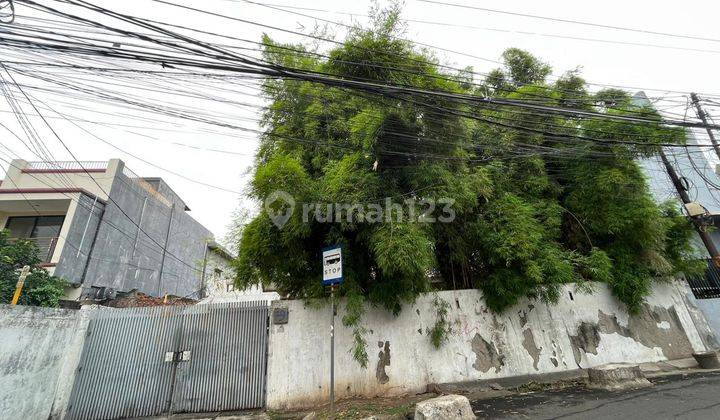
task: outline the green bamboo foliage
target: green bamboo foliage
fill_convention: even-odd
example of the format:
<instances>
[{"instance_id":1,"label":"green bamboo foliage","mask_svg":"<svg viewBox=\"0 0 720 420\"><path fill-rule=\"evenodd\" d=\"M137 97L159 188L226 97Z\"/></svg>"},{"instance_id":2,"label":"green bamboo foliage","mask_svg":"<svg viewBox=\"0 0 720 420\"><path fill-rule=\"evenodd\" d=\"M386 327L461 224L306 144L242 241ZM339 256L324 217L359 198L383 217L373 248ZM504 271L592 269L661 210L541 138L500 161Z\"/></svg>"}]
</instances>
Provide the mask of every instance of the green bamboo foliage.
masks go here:
<instances>
[{"instance_id":1,"label":"green bamboo foliage","mask_svg":"<svg viewBox=\"0 0 720 420\"><path fill-rule=\"evenodd\" d=\"M655 204L636 159L658 153L658 143L684 143L685 132L655 124L636 124L599 118L585 119L513 108L429 99L365 94L308 82L274 79L266 81L264 91L271 103L263 118L265 132L257 158L251 196L261 202L274 190L288 191L298 203L291 218L281 230L272 224L264 210L244 227L236 267L239 287L259 281L274 284L280 293L296 298L322 298L320 250L331 243L343 245L345 282L339 292L348 297L350 313L345 324L357 327L354 354L363 359L362 307L367 302L398 314L404 302L411 302L420 294L434 289L475 288L482 290L489 308L502 311L526 296L556 301L562 283L597 281L606 282L631 311L638 310L655 279L699 269L690 259L691 226L673 207ZM304 45L281 45L266 37L265 59L275 63L352 78L429 89L516 99L550 105L659 118L654 110L635 107L624 91L608 90L592 95L578 72L570 72L553 83L547 80L551 68L528 52L511 48L503 54L505 66L492 72L485 80L471 80L472 72L449 73L431 54L397 38L397 9L378 13L374 28L352 30L344 44L322 54ZM392 220L333 223L302 222L302 203L403 203L408 199L452 199L455 218L451 223L414 223ZM489 120L533 130L519 130L485 122ZM579 140L577 136L613 140L609 143ZM288 48L305 50L308 54L288 53ZM627 146L616 141L641 142Z\"/></svg>"}]
</instances>

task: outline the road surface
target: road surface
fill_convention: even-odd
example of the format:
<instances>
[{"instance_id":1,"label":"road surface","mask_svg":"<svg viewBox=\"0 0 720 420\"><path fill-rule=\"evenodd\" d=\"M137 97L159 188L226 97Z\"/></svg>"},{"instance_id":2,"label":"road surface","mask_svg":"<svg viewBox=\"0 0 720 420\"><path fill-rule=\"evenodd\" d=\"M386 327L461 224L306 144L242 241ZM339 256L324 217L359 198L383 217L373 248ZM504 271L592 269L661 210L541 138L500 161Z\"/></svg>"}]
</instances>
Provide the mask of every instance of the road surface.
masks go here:
<instances>
[{"instance_id":1,"label":"road surface","mask_svg":"<svg viewBox=\"0 0 720 420\"><path fill-rule=\"evenodd\" d=\"M583 419L600 420L605 419L656 420L673 418L686 419L720 419L720 372L694 374L684 377L668 377L652 379L654 387L631 391L612 392L574 388L555 391L546 391L502 397L487 400L473 401L472 406L478 418L527 419Z\"/></svg>"}]
</instances>

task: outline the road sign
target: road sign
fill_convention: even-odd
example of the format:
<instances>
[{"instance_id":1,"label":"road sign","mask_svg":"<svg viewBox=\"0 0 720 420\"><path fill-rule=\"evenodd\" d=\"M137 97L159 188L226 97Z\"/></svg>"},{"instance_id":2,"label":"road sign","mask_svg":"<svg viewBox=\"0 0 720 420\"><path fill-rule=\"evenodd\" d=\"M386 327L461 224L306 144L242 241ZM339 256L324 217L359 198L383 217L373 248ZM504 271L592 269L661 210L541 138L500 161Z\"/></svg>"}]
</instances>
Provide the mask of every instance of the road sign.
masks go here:
<instances>
[{"instance_id":1,"label":"road sign","mask_svg":"<svg viewBox=\"0 0 720 420\"><path fill-rule=\"evenodd\" d=\"M329 285L341 283L343 282L342 269L342 261L341 246L334 246L323 249L323 253L322 257L323 261L323 285Z\"/></svg>"},{"instance_id":2,"label":"road sign","mask_svg":"<svg viewBox=\"0 0 720 420\"><path fill-rule=\"evenodd\" d=\"M342 269L342 252L340 246L332 246L323 249L322 259L323 265L323 285L329 285L331 298L331 323L330 327L331 345L331 349L330 386L330 418L335 418L334 397L334 367L335 361L334 352L334 331L336 311L335 292L336 285L343 282Z\"/></svg>"}]
</instances>

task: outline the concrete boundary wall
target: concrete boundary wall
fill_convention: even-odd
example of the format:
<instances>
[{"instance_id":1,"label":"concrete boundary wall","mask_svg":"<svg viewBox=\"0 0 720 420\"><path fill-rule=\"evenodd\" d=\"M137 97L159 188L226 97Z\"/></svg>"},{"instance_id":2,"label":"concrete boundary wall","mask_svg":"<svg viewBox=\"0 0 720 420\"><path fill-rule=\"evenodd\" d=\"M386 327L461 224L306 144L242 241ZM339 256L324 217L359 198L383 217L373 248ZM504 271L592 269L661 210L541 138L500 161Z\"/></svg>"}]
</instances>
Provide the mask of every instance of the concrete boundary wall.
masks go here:
<instances>
[{"instance_id":1,"label":"concrete boundary wall","mask_svg":"<svg viewBox=\"0 0 720 420\"><path fill-rule=\"evenodd\" d=\"M551 373L558 374L608 363L625 362L639 363L690 357L693 353L718 347L712 331L684 281L657 285L638 315L630 316L605 285L597 284L593 295L578 293L572 284L564 286L557 306L526 299L498 316L486 307L481 293L475 290L445 291L420 297L414 305L406 305L398 317L378 308L368 307L362 323L367 330L368 368L362 369L349 353L352 343L352 329L341 326L345 308L342 303L336 321L336 394L338 398L357 396L389 396L423 392L428 384L485 380ZM0 418L63 419L84 343L91 311L114 309L92 307L70 310L0 305ZM267 371L267 408L272 409L300 408L327 402L329 395L329 338L330 308L310 309L301 301L275 301L272 308L288 308L287 324L274 323L284 318L271 316ZM448 318L452 329L447 341L440 349L433 348L427 332L437 322L433 301L436 296L449 303Z\"/></svg>"},{"instance_id":2,"label":"concrete boundary wall","mask_svg":"<svg viewBox=\"0 0 720 420\"><path fill-rule=\"evenodd\" d=\"M18 306L0 305L0 419L37 419L60 418L70 392L74 378L74 374L83 345L88 323L87 311Z\"/></svg>"},{"instance_id":3,"label":"concrete boundary wall","mask_svg":"<svg viewBox=\"0 0 720 420\"><path fill-rule=\"evenodd\" d=\"M368 368L364 369L351 357L352 330L341 325L345 306L341 304L336 322L336 346L335 391L337 398L356 396L389 396L422 392L432 383L447 383L559 372L618 362L640 363L691 357L692 353L708 349L707 323L688 296L689 290L683 281L656 285L639 314L631 317L604 284L596 284L592 295L578 293L573 285L565 285L557 306L526 299L500 315L495 315L487 308L479 290L441 291L436 295L450 304L447 317L453 330L446 343L438 350L429 342L428 331L437 322L432 294L420 297L414 305L406 305L398 317L377 308L368 308L361 324L367 329ZM300 301L273 301L273 308L288 308L289 316L287 324L272 324L270 328L267 405L269 409L301 408L327 402L329 398L330 345L329 340L330 307L315 309L307 307Z\"/></svg>"}]
</instances>

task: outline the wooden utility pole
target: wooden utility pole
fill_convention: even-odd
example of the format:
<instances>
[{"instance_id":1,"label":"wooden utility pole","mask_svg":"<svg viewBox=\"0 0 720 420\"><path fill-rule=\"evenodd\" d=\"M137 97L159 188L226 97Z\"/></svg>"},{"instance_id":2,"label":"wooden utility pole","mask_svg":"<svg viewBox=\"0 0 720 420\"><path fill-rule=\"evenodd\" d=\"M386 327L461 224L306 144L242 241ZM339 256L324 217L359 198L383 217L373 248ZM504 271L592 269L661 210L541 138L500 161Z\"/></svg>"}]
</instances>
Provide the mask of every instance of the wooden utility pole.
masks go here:
<instances>
[{"instance_id":1,"label":"wooden utility pole","mask_svg":"<svg viewBox=\"0 0 720 420\"><path fill-rule=\"evenodd\" d=\"M703 109L700 104L699 99L696 93L690 93L692 102L696 109L698 117L703 123L708 134L709 138L719 159L720 157L720 145L716 139L714 134L712 130L709 126L707 119L707 115Z\"/></svg>"},{"instance_id":2,"label":"wooden utility pole","mask_svg":"<svg viewBox=\"0 0 720 420\"><path fill-rule=\"evenodd\" d=\"M690 218L697 232L704 244L714 263L718 267L720 267L720 255L710 236L705 229L705 225L700 216L694 215L690 215ZM684 204L688 204L692 202L690 199L685 187L680 180L674 168L671 164L665 153L661 147L660 152L660 157L673 184L681 199Z\"/></svg>"},{"instance_id":3,"label":"wooden utility pole","mask_svg":"<svg viewBox=\"0 0 720 420\"><path fill-rule=\"evenodd\" d=\"M30 266L26 265L22 269L18 281L16 285L16 289L11 302L11 305L16 305L18 302L21 295L25 280L28 275L30 270Z\"/></svg>"}]
</instances>

